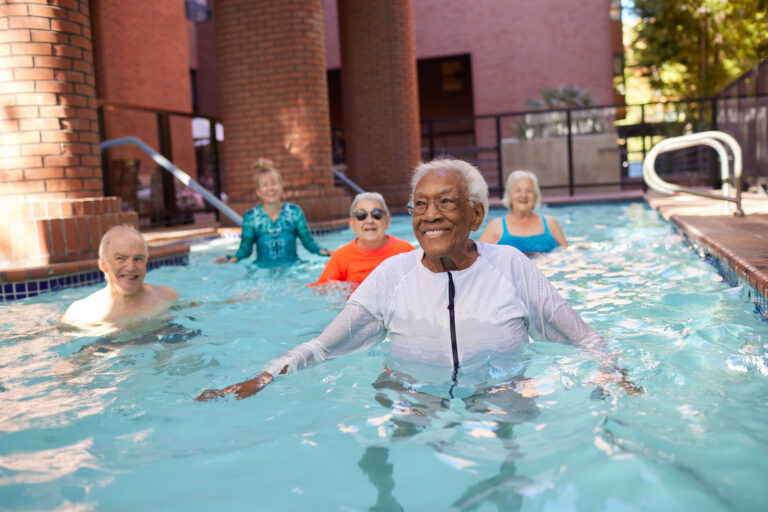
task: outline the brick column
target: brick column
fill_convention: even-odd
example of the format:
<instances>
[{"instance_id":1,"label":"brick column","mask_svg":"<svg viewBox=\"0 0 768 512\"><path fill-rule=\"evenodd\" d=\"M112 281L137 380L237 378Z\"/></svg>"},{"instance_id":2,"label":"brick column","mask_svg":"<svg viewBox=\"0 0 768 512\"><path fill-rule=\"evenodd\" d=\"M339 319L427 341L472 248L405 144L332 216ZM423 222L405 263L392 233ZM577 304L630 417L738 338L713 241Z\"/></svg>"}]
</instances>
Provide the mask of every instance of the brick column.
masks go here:
<instances>
[{"instance_id":1,"label":"brick column","mask_svg":"<svg viewBox=\"0 0 768 512\"><path fill-rule=\"evenodd\" d=\"M364 189L381 192L393 207L403 206L408 201L410 173L421 158L421 141L419 119L417 75L412 6L411 0L338 0L338 7L341 55L342 100L348 175Z\"/></svg>"},{"instance_id":2,"label":"brick column","mask_svg":"<svg viewBox=\"0 0 768 512\"><path fill-rule=\"evenodd\" d=\"M221 111L226 136L222 147L223 163L222 184L233 208L241 213L254 205L255 189L251 164L258 157L272 159L285 180L286 200L300 204L310 220L325 220L346 217L349 200L342 189L334 188L332 171L331 146L321 0L250 0L246 1L216 0L214 9Z\"/></svg>"},{"instance_id":3,"label":"brick column","mask_svg":"<svg viewBox=\"0 0 768 512\"><path fill-rule=\"evenodd\" d=\"M120 203L104 198L101 171L89 8L87 0L57 0L46 3L20 1L0 6L0 203L0 268L45 264L64 258L74 260L93 253L95 233L87 216L117 212ZM128 214L119 221L138 225L134 215ZM117 221L111 218L104 225Z\"/></svg>"}]
</instances>

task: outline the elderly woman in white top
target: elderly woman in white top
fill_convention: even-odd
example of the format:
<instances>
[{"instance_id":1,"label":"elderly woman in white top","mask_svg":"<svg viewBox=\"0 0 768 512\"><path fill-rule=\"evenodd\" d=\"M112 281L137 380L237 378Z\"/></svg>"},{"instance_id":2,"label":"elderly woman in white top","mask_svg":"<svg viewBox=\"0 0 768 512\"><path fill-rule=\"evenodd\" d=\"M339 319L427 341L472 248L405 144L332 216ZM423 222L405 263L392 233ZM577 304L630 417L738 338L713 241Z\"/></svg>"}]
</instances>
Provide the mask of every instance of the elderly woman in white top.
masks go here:
<instances>
[{"instance_id":1,"label":"elderly woman in white top","mask_svg":"<svg viewBox=\"0 0 768 512\"><path fill-rule=\"evenodd\" d=\"M391 257L378 266L351 296L343 310L319 336L266 363L262 373L252 379L217 390L206 390L197 399L202 400L233 393L242 399L257 392L278 376L330 358L367 349L389 335L392 359L442 365L455 383L458 370L487 354L517 351L528 342L529 337L573 342L605 359L617 373L610 377L631 392L637 390L613 364L601 336L589 327L558 293L549 281L525 255L514 248L476 242L468 237L479 228L488 209L488 188L479 171L468 163L457 160L438 160L416 166L412 182L412 200L408 206L415 235L421 248Z\"/></svg>"}]
</instances>

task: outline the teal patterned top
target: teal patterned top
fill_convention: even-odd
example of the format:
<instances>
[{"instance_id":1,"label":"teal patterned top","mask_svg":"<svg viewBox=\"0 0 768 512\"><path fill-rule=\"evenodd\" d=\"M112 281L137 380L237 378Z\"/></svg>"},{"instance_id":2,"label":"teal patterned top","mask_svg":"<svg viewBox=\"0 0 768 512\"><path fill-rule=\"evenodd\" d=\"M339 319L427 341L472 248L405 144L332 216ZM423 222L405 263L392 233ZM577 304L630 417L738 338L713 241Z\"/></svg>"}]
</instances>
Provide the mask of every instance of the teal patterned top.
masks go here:
<instances>
[{"instance_id":1,"label":"teal patterned top","mask_svg":"<svg viewBox=\"0 0 768 512\"><path fill-rule=\"evenodd\" d=\"M316 243L310 232L303 212L299 206L291 203L284 202L276 220L272 220L261 205L257 206L246 212L243 219L241 244L235 256L239 262L252 255L254 242L256 246L256 263L260 266L273 266L294 263L298 258L297 254L296 237L300 238L304 246L309 252L317 254L323 249Z\"/></svg>"}]
</instances>

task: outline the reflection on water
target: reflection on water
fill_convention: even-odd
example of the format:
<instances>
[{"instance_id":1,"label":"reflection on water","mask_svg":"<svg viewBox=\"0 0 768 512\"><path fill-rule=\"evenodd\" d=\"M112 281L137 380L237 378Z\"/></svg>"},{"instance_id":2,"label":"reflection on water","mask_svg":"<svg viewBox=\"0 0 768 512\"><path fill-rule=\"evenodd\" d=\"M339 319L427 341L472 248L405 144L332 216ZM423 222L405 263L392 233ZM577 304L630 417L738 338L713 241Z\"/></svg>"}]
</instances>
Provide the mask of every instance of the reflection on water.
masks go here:
<instances>
[{"instance_id":1,"label":"reflection on water","mask_svg":"<svg viewBox=\"0 0 768 512\"><path fill-rule=\"evenodd\" d=\"M102 338L56 327L66 305L94 290L72 289L0 307L0 489L0 505L7 510L183 510L196 509L331 510L402 509L409 510L573 510L758 509L764 502L761 479L768 471L767 407L768 348L765 326L745 300L743 287L728 284L690 249L676 231L640 204L545 209L559 220L572 245L535 258L535 262L592 327L603 334L634 382L646 389L643 395L629 396L612 383L598 390L593 383L600 365L576 347L560 343L531 343L512 358L493 357L461 376L453 401L448 396L449 376L426 380L417 368L405 374L388 372L388 343L277 380L255 398L200 404L192 400L203 389L225 385L256 374L263 363L319 333L347 299L344 289L323 294L305 286L321 272L326 259L300 251L304 263L285 269L258 269L243 265L212 265L210 261L238 244L219 241L193 249L190 266L158 269L148 274L148 282L173 286L183 299L162 323ZM414 242L407 218L394 218L390 233ZM349 231L323 237L320 244L335 248L352 238Z\"/></svg>"},{"instance_id":2,"label":"reflection on water","mask_svg":"<svg viewBox=\"0 0 768 512\"><path fill-rule=\"evenodd\" d=\"M0 485L7 485L30 484L46 482L71 474L83 468L97 468L96 458L90 452L93 445L93 439L89 438L75 444L54 449L31 452L21 452L10 455L0 456L0 468L4 469L4 473L0 478Z\"/></svg>"}]
</instances>

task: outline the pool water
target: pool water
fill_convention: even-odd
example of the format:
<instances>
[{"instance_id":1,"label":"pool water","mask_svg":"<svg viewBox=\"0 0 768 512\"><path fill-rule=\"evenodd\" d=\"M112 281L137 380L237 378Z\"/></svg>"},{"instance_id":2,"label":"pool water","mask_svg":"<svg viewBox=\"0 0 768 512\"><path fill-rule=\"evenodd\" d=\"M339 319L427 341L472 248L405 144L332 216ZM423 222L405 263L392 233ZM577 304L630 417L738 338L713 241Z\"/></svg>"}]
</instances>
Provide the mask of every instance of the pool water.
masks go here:
<instances>
[{"instance_id":1,"label":"pool water","mask_svg":"<svg viewBox=\"0 0 768 512\"><path fill-rule=\"evenodd\" d=\"M643 395L628 395L613 384L599 390L592 382L598 365L572 344L535 342L514 356L493 360L476 375L461 375L455 399L449 399L445 382L388 372L387 343L276 380L256 397L199 403L192 400L204 389L223 386L253 376L267 360L318 334L343 306L347 294L341 290L321 294L305 286L319 275L326 259L299 250L305 262L288 269L254 269L244 265L213 265L211 259L238 246L236 241L217 240L194 246L188 267L163 267L148 274L147 282L172 285L183 298L168 327L156 324L106 340L55 327L66 306L98 288L70 289L0 306L0 510L367 510L375 505L378 510L756 510L765 507L768 447L768 330L749 300L750 289L724 279L685 242L683 236L642 203L542 208L559 220L571 245L534 260L588 323L607 338ZM415 243L408 217L395 217L388 232ZM336 247L353 238L350 230L320 237L321 246ZM522 379L539 395L526 399L514 391Z\"/></svg>"}]
</instances>

